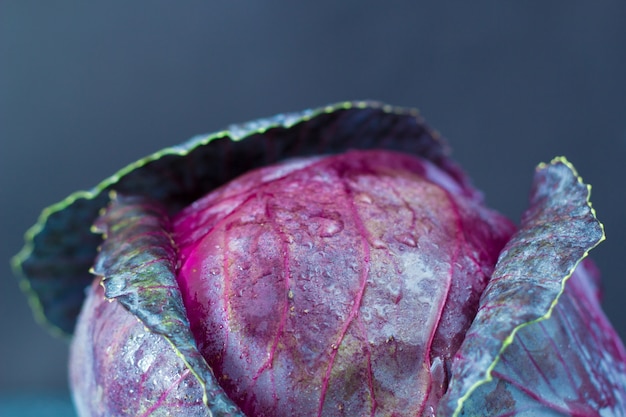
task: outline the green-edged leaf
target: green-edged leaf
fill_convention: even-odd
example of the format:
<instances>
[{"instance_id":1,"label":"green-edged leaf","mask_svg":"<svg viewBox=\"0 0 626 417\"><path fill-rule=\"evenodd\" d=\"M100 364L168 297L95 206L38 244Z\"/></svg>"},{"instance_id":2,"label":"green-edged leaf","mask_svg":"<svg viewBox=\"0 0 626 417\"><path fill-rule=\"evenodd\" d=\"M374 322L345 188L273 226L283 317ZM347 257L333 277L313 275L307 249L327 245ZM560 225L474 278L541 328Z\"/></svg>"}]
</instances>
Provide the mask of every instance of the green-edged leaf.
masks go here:
<instances>
[{"instance_id":1,"label":"green-edged leaf","mask_svg":"<svg viewBox=\"0 0 626 417\"><path fill-rule=\"evenodd\" d=\"M464 404L463 415L500 417L512 416L623 416L626 409L626 352L618 336L601 310L597 294L590 279L589 265L582 264L570 278L550 318L521 328L502 355L492 372L493 379L477 388Z\"/></svg>"},{"instance_id":2,"label":"green-edged leaf","mask_svg":"<svg viewBox=\"0 0 626 417\"><path fill-rule=\"evenodd\" d=\"M467 182L457 167L447 157L447 148L439 136L428 128L416 111L397 108L373 102L347 102L314 110L278 116L232 127L228 130L196 137L181 145L159 151L124 168L89 191L79 191L43 211L37 223L26 233L26 245L13 259L14 272L22 278L21 285L29 297L37 318L54 332L68 336L72 333L84 296L84 290L92 280L88 271L93 262L100 237L90 232L90 227L97 217L99 210L107 204L109 190L115 190L123 194L147 196L161 203L170 214L179 210L210 191L249 170L290 157L343 152L348 149L367 149L378 148L396 150L424 157L445 170L462 184Z\"/></svg>"},{"instance_id":3,"label":"green-edged leaf","mask_svg":"<svg viewBox=\"0 0 626 417\"><path fill-rule=\"evenodd\" d=\"M508 243L501 254L491 279L481 298L477 315L469 330L452 366L449 388L440 405L440 415L465 415L464 405L480 386L492 381L493 371L514 339L517 332L530 325L550 318L568 279L579 263L591 249L604 239L603 227L597 220L589 202L590 188L582 182L569 162L562 158L557 158L549 164L541 164L536 172L530 198L530 206L523 216L521 228Z\"/></svg>"},{"instance_id":4,"label":"green-edged leaf","mask_svg":"<svg viewBox=\"0 0 626 417\"><path fill-rule=\"evenodd\" d=\"M96 259L93 272L102 277L106 298L116 300L135 316L152 332L165 338L202 385L204 392L204 402L211 411L221 416L244 416L219 386L210 368L200 353L194 340L176 279L177 252L170 235L170 223L168 213L159 204L142 197L123 197L114 194L111 203L95 224L96 231L105 234L105 240Z\"/></svg>"}]
</instances>

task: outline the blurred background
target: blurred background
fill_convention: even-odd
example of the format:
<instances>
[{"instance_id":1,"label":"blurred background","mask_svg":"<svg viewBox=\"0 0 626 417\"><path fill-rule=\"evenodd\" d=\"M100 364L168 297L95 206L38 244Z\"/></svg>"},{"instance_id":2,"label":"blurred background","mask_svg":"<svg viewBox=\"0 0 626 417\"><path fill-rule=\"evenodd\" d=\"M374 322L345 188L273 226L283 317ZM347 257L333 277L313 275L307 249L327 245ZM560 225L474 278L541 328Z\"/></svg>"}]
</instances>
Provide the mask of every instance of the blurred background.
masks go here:
<instances>
[{"instance_id":1,"label":"blurred background","mask_svg":"<svg viewBox=\"0 0 626 417\"><path fill-rule=\"evenodd\" d=\"M448 139L456 157L484 193L489 204L517 221L525 208L534 166L557 155L566 155L593 189L592 201L607 232L607 241L590 254L603 272L605 311L624 340L626 336L624 253L626 243L626 1L513 2L451 1L426 5L415 1L218 2L120 1L94 2L1 0L0 5L0 197L0 416L26 415L36 404L25 407L20 395L42 394L39 398L60 415L71 415L66 377L67 345L38 328L11 272L8 259L21 248L23 232L35 222L41 210L77 189L88 189L123 166L158 149L183 141L195 134L219 130L228 124L350 99L375 99L398 105L418 107L428 122Z\"/></svg>"}]
</instances>

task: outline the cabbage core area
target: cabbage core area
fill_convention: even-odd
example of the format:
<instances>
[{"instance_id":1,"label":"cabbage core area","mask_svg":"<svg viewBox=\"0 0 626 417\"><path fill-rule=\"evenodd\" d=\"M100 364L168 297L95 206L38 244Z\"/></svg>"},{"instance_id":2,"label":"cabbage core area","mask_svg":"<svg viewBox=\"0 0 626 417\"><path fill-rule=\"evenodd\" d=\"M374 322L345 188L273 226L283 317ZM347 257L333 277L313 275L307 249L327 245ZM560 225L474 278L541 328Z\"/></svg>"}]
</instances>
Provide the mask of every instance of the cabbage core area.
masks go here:
<instances>
[{"instance_id":1,"label":"cabbage core area","mask_svg":"<svg viewBox=\"0 0 626 417\"><path fill-rule=\"evenodd\" d=\"M426 160L389 151L352 151L340 155L297 159L249 172L192 204L173 218L173 236L179 252L178 282L196 343L225 391L247 416L378 415L414 416L430 413L447 388L449 366L477 310L479 298L488 281L500 251L515 229L510 221L484 206L478 193Z\"/></svg>"}]
</instances>

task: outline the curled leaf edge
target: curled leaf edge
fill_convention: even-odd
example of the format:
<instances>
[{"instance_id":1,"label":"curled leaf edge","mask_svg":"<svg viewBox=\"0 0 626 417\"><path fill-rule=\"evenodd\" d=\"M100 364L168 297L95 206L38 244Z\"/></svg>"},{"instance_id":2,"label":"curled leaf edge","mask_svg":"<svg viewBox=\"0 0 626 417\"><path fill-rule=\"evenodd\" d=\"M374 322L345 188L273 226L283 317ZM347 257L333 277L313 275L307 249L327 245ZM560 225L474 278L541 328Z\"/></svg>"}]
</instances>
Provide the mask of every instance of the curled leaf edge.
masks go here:
<instances>
[{"instance_id":1,"label":"curled leaf edge","mask_svg":"<svg viewBox=\"0 0 626 417\"><path fill-rule=\"evenodd\" d=\"M80 199L91 200L101 197L104 192L128 174L152 162L169 155L186 156L198 147L205 146L218 139L227 138L236 143L256 134L262 134L270 129L279 127L290 128L324 114L330 114L341 110L360 109L379 109L385 113L419 117L421 112L414 108L395 106L372 100L356 100L354 101L345 101L316 108L310 108L300 112L279 114L280 118L275 116L254 120L258 125L247 125L241 133L241 125L232 125L217 132L197 135L180 144L164 148L131 163L120 169L89 190L79 190L72 193L61 200L44 208L35 223L24 233L24 245L18 253L12 257L10 262L13 275L17 277L20 289L25 295L36 322L55 337L69 341L72 335L53 323L46 317L44 306L37 292L33 289L29 279L22 266L25 261L31 257L35 248L34 240L44 229L50 216L65 209ZM440 135L437 131L431 130L432 137L439 139Z\"/></svg>"},{"instance_id":2,"label":"curled leaf edge","mask_svg":"<svg viewBox=\"0 0 626 417\"><path fill-rule=\"evenodd\" d=\"M601 231L601 237L592 245L587 249L568 272L561 280L561 287L545 313L541 316L533 320L521 324L512 329L510 334L503 340L502 345L491 364L485 370L482 378L469 387L465 394L460 397L456 400L457 405L451 417L459 417L463 409L465 403L479 387L492 381L493 377L492 373L499 362L504 352L513 342L518 331L528 326L550 319L555 308L558 303L561 296L564 292L566 283L573 274L581 262L588 256L589 252L596 247L606 239L604 225L598 220L590 199L592 186L585 183L571 162L564 156L557 156L548 163L543 162L537 165L535 172L542 170L560 163L566 166L572 173L578 183L586 187L587 191L586 202L591 214L598 224Z\"/></svg>"}]
</instances>

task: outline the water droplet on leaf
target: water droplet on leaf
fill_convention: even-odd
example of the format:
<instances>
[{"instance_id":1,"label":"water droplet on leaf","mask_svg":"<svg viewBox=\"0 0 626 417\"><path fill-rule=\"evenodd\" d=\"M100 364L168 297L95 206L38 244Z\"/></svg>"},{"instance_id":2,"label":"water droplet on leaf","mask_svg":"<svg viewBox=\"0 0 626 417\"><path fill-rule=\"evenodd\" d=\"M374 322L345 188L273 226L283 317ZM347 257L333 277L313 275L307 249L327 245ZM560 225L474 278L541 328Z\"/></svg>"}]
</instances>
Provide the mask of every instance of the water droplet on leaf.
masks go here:
<instances>
[{"instance_id":1,"label":"water droplet on leaf","mask_svg":"<svg viewBox=\"0 0 626 417\"><path fill-rule=\"evenodd\" d=\"M319 227L318 232L320 237L332 237L334 236L343 230L344 226L343 222L340 220L333 219L322 217L315 220L319 223Z\"/></svg>"},{"instance_id":2,"label":"water droplet on leaf","mask_svg":"<svg viewBox=\"0 0 626 417\"><path fill-rule=\"evenodd\" d=\"M401 233L403 234L396 235L395 238L397 241L407 246L412 247L417 247L417 242L415 238L412 234L408 233Z\"/></svg>"}]
</instances>

